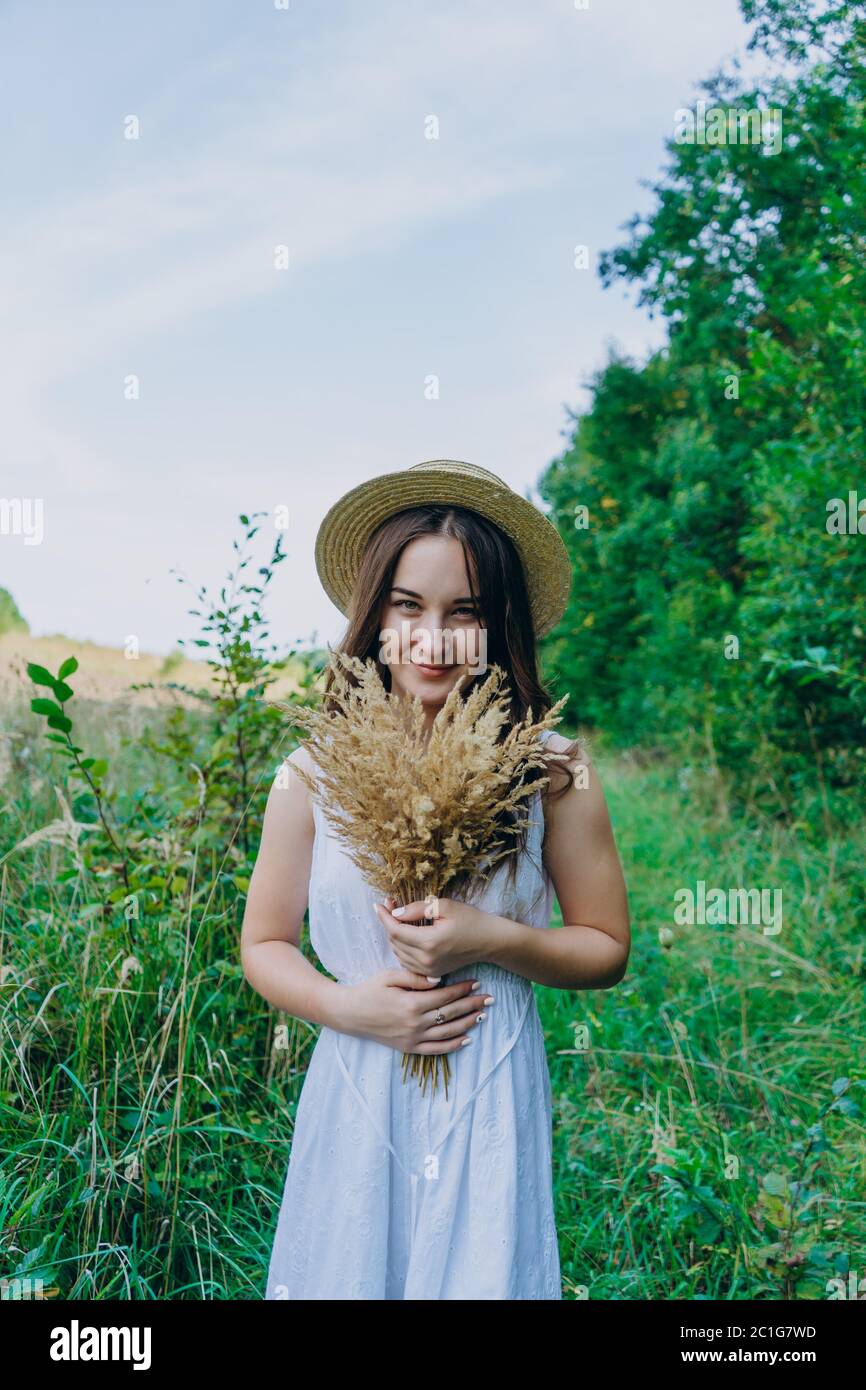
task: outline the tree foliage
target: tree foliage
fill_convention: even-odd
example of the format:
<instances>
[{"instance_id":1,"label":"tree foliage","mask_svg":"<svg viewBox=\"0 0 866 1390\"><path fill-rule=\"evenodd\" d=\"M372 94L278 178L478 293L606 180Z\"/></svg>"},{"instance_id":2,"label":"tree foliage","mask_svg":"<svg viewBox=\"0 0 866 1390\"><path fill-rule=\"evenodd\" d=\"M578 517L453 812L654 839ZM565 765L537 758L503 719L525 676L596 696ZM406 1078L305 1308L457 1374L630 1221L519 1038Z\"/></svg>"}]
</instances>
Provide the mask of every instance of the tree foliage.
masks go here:
<instances>
[{"instance_id":1,"label":"tree foliage","mask_svg":"<svg viewBox=\"0 0 866 1390\"><path fill-rule=\"evenodd\" d=\"M667 321L667 344L642 366L615 353L593 380L591 409L577 418L566 450L547 470L541 487L574 557L575 577L568 615L549 643L548 660L584 718L624 740L665 744L697 729L722 762L741 770L765 796L794 791L818 764L831 784L851 785L863 771L866 526L864 419L866 268L866 139L864 135L864 18L859 6L803 0L741 0L769 69L760 89L740 83L738 69L714 75L700 90L706 106L782 111L782 138L777 153L767 143L667 143L669 161L654 189L654 210L629 222L627 243L601 257L602 282L627 281L637 286L639 302Z\"/></svg>"}]
</instances>

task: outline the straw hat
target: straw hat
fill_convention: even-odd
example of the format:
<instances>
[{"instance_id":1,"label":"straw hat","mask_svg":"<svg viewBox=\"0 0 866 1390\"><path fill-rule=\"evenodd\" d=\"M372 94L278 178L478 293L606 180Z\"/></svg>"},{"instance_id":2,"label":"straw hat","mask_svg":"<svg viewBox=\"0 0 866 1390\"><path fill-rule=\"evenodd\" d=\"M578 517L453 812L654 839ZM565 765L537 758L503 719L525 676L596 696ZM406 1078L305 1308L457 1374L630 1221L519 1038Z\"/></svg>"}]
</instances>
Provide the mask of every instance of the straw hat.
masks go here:
<instances>
[{"instance_id":1,"label":"straw hat","mask_svg":"<svg viewBox=\"0 0 866 1390\"><path fill-rule=\"evenodd\" d=\"M510 537L519 552L525 572L536 637L541 637L557 624L567 605L571 581L570 559L559 532L541 511L491 472L474 464L452 460L429 460L404 470L374 477L345 493L328 511L319 528L315 544L316 567L325 591L339 610L348 617L361 558L371 534L384 519L405 508L426 504L452 504L472 509L495 523Z\"/></svg>"}]
</instances>

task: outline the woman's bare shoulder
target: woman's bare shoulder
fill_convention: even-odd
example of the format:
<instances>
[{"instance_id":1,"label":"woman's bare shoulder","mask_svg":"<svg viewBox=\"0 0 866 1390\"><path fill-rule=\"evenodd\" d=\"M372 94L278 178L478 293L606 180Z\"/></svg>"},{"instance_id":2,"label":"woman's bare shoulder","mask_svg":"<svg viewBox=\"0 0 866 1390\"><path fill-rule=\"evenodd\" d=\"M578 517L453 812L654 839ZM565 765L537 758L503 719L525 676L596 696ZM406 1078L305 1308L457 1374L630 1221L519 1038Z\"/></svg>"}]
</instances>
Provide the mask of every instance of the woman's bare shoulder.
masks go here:
<instances>
[{"instance_id":1,"label":"woman's bare shoulder","mask_svg":"<svg viewBox=\"0 0 866 1390\"><path fill-rule=\"evenodd\" d=\"M276 776L272 790L272 796L279 791L286 791L290 793L289 804L304 808L304 817L310 829L314 829L314 802L311 788L302 776L292 775L291 769L295 769L315 780L316 772L315 761L304 745L298 745L291 754L287 755ZM277 797L276 805L286 799Z\"/></svg>"},{"instance_id":2,"label":"woman's bare shoulder","mask_svg":"<svg viewBox=\"0 0 866 1390\"><path fill-rule=\"evenodd\" d=\"M543 793L543 805L548 832L557 821L579 820L598 810L603 798L596 771L592 764L585 740L578 736L570 737L551 730L546 739L546 747L552 753L565 754L565 757L550 760L548 764L549 781Z\"/></svg>"},{"instance_id":3,"label":"woman's bare shoulder","mask_svg":"<svg viewBox=\"0 0 866 1390\"><path fill-rule=\"evenodd\" d=\"M291 762L312 776L315 772L316 765L314 760L305 745L299 744L297 748L289 755L287 756L286 761Z\"/></svg>"}]
</instances>

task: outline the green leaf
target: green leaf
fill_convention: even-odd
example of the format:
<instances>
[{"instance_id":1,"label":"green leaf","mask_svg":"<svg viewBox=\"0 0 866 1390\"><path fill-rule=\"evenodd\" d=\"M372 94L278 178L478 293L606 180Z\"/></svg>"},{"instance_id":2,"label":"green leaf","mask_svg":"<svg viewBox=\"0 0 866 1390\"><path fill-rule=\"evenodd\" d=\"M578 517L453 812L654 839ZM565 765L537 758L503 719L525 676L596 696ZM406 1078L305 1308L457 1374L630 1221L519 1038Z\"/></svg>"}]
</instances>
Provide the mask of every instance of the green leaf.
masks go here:
<instances>
[{"instance_id":1,"label":"green leaf","mask_svg":"<svg viewBox=\"0 0 866 1390\"><path fill-rule=\"evenodd\" d=\"M74 694L73 689L62 681L58 680L54 686L55 697L59 700L65 702L72 698Z\"/></svg>"},{"instance_id":2,"label":"green leaf","mask_svg":"<svg viewBox=\"0 0 866 1390\"><path fill-rule=\"evenodd\" d=\"M41 697L37 697L31 700L31 710L36 713L47 716L51 715L64 717L64 713L61 706L53 701Z\"/></svg>"},{"instance_id":3,"label":"green leaf","mask_svg":"<svg viewBox=\"0 0 866 1390\"><path fill-rule=\"evenodd\" d=\"M35 684L40 685L47 686L53 689L55 685L55 677L44 667L35 663L27 663L27 671L30 678Z\"/></svg>"},{"instance_id":4,"label":"green leaf","mask_svg":"<svg viewBox=\"0 0 866 1390\"><path fill-rule=\"evenodd\" d=\"M767 1192L776 1196L788 1196L788 1184L784 1175L774 1172L770 1172L763 1177L762 1181L762 1185Z\"/></svg>"},{"instance_id":5,"label":"green leaf","mask_svg":"<svg viewBox=\"0 0 866 1390\"><path fill-rule=\"evenodd\" d=\"M791 1207L779 1197L764 1194L761 1203L761 1212L771 1224L780 1229L789 1228L791 1221Z\"/></svg>"},{"instance_id":6,"label":"green leaf","mask_svg":"<svg viewBox=\"0 0 866 1390\"><path fill-rule=\"evenodd\" d=\"M50 715L47 720L49 727L69 733L73 727L72 721L62 714L58 715Z\"/></svg>"},{"instance_id":7,"label":"green leaf","mask_svg":"<svg viewBox=\"0 0 866 1390\"><path fill-rule=\"evenodd\" d=\"M834 1101L831 1108L853 1118L860 1116L860 1109L854 1101L848 1098L844 1097Z\"/></svg>"},{"instance_id":8,"label":"green leaf","mask_svg":"<svg viewBox=\"0 0 866 1390\"><path fill-rule=\"evenodd\" d=\"M62 664L59 669L58 678L62 681L78 670L79 663L74 656L70 656Z\"/></svg>"}]
</instances>

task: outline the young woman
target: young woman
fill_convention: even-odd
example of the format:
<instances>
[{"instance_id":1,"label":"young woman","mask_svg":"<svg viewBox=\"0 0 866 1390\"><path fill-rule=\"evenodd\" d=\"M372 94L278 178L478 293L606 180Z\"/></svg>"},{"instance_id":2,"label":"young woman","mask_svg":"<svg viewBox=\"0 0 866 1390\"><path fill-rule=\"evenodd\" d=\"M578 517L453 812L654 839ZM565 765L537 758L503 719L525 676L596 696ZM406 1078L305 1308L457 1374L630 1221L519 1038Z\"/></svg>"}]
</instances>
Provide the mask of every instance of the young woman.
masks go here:
<instances>
[{"instance_id":1,"label":"young woman","mask_svg":"<svg viewBox=\"0 0 866 1390\"><path fill-rule=\"evenodd\" d=\"M301 1092L265 1294L266 1299L463 1300L562 1299L553 1199L550 1077L532 983L563 990L607 988L623 978L630 946L626 888L601 787L579 746L550 731L546 745L568 758L549 762L550 786L535 793L529 825L513 856L499 864L480 894L438 899L437 920L424 926L425 904L381 903L344 852L320 807L297 776L278 776L270 794L242 931L242 960L247 980L272 1006L321 1027ZM486 644L486 666L499 663L508 675L513 721L546 712L553 702L539 682L534 642L560 620L567 601L571 573L564 544L542 513L487 470L454 461L432 461L355 487L330 510L318 532L315 561L325 589L350 621L341 649L376 661L391 698L421 698L427 732L459 675L469 672L463 695L488 673L472 665L473 642ZM449 1054L450 1085L425 1090L402 1070L402 1053ZM300 952L302 920L308 905L311 944L327 975ZM316 774L310 755L301 747L286 760ZM565 926L548 931L555 891Z\"/></svg>"}]
</instances>

